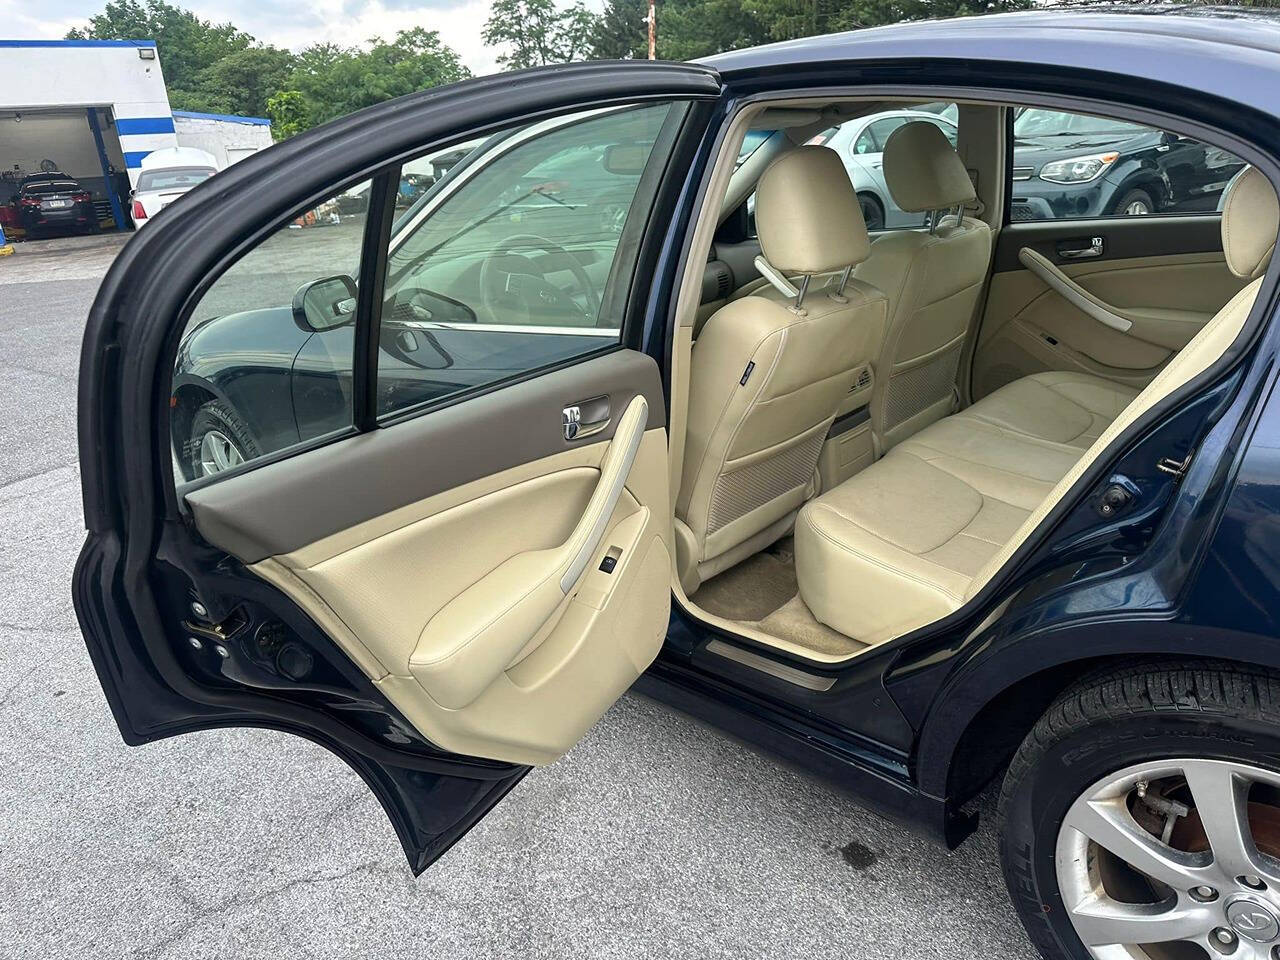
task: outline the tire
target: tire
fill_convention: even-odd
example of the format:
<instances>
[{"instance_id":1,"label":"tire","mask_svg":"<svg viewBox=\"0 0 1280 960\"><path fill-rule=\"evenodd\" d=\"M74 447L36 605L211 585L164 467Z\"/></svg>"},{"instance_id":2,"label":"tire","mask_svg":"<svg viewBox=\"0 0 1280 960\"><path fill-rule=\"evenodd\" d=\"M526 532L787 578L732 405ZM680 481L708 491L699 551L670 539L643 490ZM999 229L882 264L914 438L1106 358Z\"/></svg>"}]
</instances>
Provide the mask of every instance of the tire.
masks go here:
<instances>
[{"instance_id":1,"label":"tire","mask_svg":"<svg viewBox=\"0 0 1280 960\"><path fill-rule=\"evenodd\" d=\"M1137 794L1144 789L1151 803L1167 803L1166 796L1191 801L1184 814L1173 817L1169 843L1180 851L1196 851L1215 872L1221 866L1200 822L1202 809L1210 824L1220 823L1210 802L1198 808L1190 789L1191 770L1215 783L1223 771L1253 770L1248 781L1263 785L1247 795L1248 820L1257 845L1270 856L1276 855L1273 812L1280 802L1280 678L1264 670L1222 663L1188 665L1175 663L1131 668L1091 678L1064 693L1041 718L1016 753L1002 786L998 817L1002 867L1009 893L1032 942L1047 960L1090 960L1102 954L1091 953L1077 933L1060 878L1079 877L1083 885L1065 889L1072 903L1086 902L1075 891L1091 890L1107 872L1103 895L1126 910L1135 883L1142 891L1136 901L1161 904L1160 911L1188 908L1196 912L1196 936L1213 936L1227 924L1226 909L1244 897L1266 897L1272 916L1280 918L1280 880L1264 872L1272 887L1256 895L1233 877L1208 888L1214 902L1200 903L1203 886L1165 887L1129 870L1073 826L1090 822L1094 807L1083 807L1084 797L1099 798L1098 783L1119 790L1110 809L1138 828L1138 835L1164 849L1152 831L1159 818ZM1156 774L1125 789L1126 776L1147 777ZM1135 814L1148 822L1142 827L1133 820ZM1162 956L1157 946L1148 956ZM1175 768L1177 775L1159 779Z\"/></svg>"},{"instance_id":2,"label":"tire","mask_svg":"<svg viewBox=\"0 0 1280 960\"><path fill-rule=\"evenodd\" d=\"M859 193L858 198L865 224L868 230L884 229L884 209L882 204L871 194Z\"/></svg>"},{"instance_id":3,"label":"tire","mask_svg":"<svg viewBox=\"0 0 1280 960\"><path fill-rule=\"evenodd\" d=\"M1113 215L1136 216L1142 216L1149 215L1155 212L1155 204L1151 195L1143 189L1132 189L1127 191L1114 208Z\"/></svg>"},{"instance_id":4,"label":"tire","mask_svg":"<svg viewBox=\"0 0 1280 960\"><path fill-rule=\"evenodd\" d=\"M224 471L261 455L260 449L243 420L229 407L217 400L210 400L201 405L194 414L187 440L183 446L183 466L191 480ZM210 457L210 448L225 450L224 456ZM211 442L206 447L206 438Z\"/></svg>"}]
</instances>

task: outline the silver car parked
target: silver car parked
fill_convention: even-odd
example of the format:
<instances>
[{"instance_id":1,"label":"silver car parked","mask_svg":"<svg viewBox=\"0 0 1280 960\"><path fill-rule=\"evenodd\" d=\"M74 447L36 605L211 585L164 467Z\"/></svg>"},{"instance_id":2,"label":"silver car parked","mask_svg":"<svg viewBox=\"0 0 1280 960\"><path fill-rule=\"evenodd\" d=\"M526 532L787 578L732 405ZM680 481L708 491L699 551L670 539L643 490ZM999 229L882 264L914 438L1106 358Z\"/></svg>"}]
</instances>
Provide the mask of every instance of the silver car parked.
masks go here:
<instances>
[{"instance_id":1,"label":"silver car parked","mask_svg":"<svg viewBox=\"0 0 1280 960\"><path fill-rule=\"evenodd\" d=\"M884 145L891 133L908 121L923 120L935 123L955 146L956 142L955 104L939 105L940 111L926 109L886 111L852 119L838 126L832 127L812 139L811 143L824 145L838 152L855 188L868 230L922 226L925 221L924 214L903 212L893 201L884 179L882 162Z\"/></svg>"}]
</instances>

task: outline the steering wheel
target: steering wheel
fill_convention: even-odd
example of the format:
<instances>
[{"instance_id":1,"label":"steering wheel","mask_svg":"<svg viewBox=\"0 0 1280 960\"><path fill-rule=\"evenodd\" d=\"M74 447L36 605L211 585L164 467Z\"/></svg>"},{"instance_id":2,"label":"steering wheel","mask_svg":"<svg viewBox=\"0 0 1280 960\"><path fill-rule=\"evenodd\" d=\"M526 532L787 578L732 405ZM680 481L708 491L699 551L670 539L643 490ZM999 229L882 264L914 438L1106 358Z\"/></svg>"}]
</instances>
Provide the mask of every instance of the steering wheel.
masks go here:
<instances>
[{"instance_id":1,"label":"steering wheel","mask_svg":"<svg viewBox=\"0 0 1280 960\"><path fill-rule=\"evenodd\" d=\"M531 233L509 237L496 246L482 261L479 280L482 304L490 316L499 317L514 313L525 322L565 326L566 317L580 317L585 325L593 325L600 312L600 299L581 263L561 245ZM534 259L520 251L537 250L558 255L574 278L578 291L563 289L548 281ZM571 296L571 292L580 292L585 298L589 307L586 311Z\"/></svg>"}]
</instances>

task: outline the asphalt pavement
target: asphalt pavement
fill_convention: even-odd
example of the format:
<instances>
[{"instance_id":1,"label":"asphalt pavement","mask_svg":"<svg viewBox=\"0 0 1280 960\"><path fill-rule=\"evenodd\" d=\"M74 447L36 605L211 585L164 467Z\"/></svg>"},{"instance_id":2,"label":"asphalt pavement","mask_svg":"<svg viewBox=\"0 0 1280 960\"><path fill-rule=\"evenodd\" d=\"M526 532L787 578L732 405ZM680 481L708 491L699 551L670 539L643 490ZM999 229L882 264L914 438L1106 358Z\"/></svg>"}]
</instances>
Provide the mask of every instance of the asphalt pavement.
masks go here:
<instances>
[{"instance_id":1,"label":"asphalt pavement","mask_svg":"<svg viewBox=\"0 0 1280 960\"><path fill-rule=\"evenodd\" d=\"M852 798L640 696L625 697L560 763L532 772L497 809L423 876L414 880L382 810L355 774L326 750L282 733L242 730L206 732L133 749L122 743L80 638L70 599L70 573L83 536L75 439L76 377L82 327L99 279L120 245L113 237L25 245L0 263L0 958L429 958L988 958L1027 960L1035 956L1007 900L997 863L990 800L983 804L984 828L954 854L858 808Z\"/></svg>"}]
</instances>

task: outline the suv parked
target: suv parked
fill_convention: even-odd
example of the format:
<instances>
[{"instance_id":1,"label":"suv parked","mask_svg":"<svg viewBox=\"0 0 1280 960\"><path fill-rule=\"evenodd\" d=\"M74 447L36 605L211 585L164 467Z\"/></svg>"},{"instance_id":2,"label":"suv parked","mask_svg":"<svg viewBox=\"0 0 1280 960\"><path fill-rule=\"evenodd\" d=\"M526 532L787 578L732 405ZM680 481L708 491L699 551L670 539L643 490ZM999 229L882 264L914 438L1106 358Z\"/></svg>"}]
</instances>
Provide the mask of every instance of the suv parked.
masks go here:
<instances>
[{"instance_id":1,"label":"suv parked","mask_svg":"<svg viewBox=\"0 0 1280 960\"><path fill-rule=\"evenodd\" d=\"M1182 136L1115 119L1029 107L1019 112L1014 124L1012 220L1030 220L1213 211L1228 182L1244 166L1240 160L1224 150Z\"/></svg>"}]
</instances>

